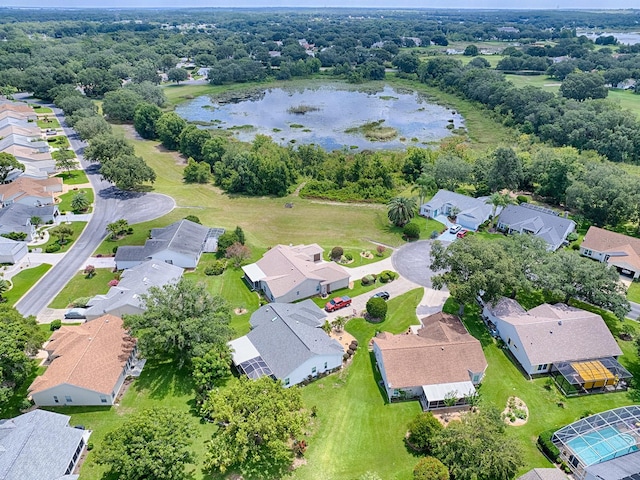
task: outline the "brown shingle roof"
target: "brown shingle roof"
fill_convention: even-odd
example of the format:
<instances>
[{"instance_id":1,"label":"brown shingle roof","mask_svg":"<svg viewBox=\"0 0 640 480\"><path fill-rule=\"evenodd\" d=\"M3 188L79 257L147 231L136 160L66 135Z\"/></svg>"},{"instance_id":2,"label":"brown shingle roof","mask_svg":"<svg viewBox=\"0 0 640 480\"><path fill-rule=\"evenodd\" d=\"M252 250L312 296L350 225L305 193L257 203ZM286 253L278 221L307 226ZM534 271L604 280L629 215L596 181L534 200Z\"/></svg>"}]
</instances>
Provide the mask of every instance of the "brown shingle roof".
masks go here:
<instances>
[{"instance_id":1,"label":"brown shingle roof","mask_svg":"<svg viewBox=\"0 0 640 480\"><path fill-rule=\"evenodd\" d=\"M54 203L53 191L61 190L62 184L62 179L58 177L54 177L45 179L34 179L26 177L20 177L10 183L0 185L0 200L4 202L10 199L17 201L23 196L34 196L46 199L51 203Z\"/></svg>"},{"instance_id":2,"label":"brown shingle roof","mask_svg":"<svg viewBox=\"0 0 640 480\"><path fill-rule=\"evenodd\" d=\"M611 263L624 259L624 261L640 271L640 239L628 236L596 227L591 226L589 229L581 245L582 248L598 252L612 254L608 262Z\"/></svg>"},{"instance_id":3,"label":"brown shingle roof","mask_svg":"<svg viewBox=\"0 0 640 480\"><path fill-rule=\"evenodd\" d=\"M43 375L36 378L29 388L30 393L37 393L65 383L110 395L137 342L123 327L122 319L112 315L106 315L78 326L64 326L54 333L45 348L53 360Z\"/></svg>"},{"instance_id":4,"label":"brown shingle roof","mask_svg":"<svg viewBox=\"0 0 640 480\"><path fill-rule=\"evenodd\" d=\"M487 366L480 342L469 334L458 317L440 312L422 319L423 326L416 335L411 334L397 335L382 333L375 337L374 342L380 349L388 382L394 388L405 388L419 386L470 381L470 372L483 373Z\"/></svg>"}]
</instances>

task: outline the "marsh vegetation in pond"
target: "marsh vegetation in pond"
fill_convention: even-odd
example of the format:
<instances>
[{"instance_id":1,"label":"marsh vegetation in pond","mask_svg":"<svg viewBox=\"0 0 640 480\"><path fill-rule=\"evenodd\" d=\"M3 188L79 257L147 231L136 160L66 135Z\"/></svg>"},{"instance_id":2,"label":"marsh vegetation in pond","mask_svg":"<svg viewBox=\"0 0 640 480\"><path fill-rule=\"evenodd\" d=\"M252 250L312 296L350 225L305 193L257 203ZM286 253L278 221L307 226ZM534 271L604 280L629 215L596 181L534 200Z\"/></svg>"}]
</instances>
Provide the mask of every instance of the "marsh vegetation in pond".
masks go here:
<instances>
[{"instance_id":1,"label":"marsh vegetation in pond","mask_svg":"<svg viewBox=\"0 0 640 480\"><path fill-rule=\"evenodd\" d=\"M443 138L464 131L464 120L462 116L430 101L415 91L394 89L386 85L373 88L356 87L340 83L310 82L297 87L274 88L242 93L234 92L233 98L213 98L206 96L199 97L177 107L176 112L182 117L203 127L231 130L236 138L243 141L252 141L257 133L273 136L274 140L282 145L294 143L319 145L327 150L344 149L402 149L412 145L419 146L437 142ZM456 130L450 131L451 118Z\"/></svg>"}]
</instances>

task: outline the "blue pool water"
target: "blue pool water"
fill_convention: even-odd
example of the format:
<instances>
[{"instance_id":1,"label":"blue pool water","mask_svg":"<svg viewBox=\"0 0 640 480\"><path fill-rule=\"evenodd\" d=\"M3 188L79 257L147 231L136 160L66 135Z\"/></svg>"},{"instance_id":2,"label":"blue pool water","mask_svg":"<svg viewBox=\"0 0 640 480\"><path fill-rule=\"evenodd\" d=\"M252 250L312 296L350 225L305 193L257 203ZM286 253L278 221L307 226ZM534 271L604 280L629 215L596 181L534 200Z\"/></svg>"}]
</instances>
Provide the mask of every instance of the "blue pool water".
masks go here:
<instances>
[{"instance_id":1,"label":"blue pool water","mask_svg":"<svg viewBox=\"0 0 640 480\"><path fill-rule=\"evenodd\" d=\"M638 450L635 439L631 435L620 433L614 426L610 426L573 439L568 442L568 446L572 449L575 455L582 460L586 466L612 459Z\"/></svg>"}]
</instances>

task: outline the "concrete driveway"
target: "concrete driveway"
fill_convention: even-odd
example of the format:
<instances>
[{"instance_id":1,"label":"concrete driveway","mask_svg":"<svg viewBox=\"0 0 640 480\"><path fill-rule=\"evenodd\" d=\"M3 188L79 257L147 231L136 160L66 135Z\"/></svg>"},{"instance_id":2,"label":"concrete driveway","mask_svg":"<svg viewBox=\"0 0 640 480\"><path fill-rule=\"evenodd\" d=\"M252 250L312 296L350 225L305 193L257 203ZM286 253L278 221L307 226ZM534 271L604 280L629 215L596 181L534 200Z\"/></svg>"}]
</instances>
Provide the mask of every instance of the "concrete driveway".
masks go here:
<instances>
[{"instance_id":1,"label":"concrete driveway","mask_svg":"<svg viewBox=\"0 0 640 480\"><path fill-rule=\"evenodd\" d=\"M424 240L407 244L398 249L392 256L392 262L394 269L403 277L419 285L431 288L432 284L431 279L434 274L430 268L431 263L430 256L432 240Z\"/></svg>"}]
</instances>

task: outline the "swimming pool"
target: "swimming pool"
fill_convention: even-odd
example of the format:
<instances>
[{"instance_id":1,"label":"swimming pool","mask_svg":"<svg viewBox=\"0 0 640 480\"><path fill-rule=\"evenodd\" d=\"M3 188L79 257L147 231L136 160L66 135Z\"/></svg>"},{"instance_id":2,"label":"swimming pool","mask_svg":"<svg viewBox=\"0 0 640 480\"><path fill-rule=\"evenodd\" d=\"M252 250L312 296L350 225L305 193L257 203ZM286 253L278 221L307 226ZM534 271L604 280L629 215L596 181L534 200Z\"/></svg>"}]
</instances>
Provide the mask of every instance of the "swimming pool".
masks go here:
<instances>
[{"instance_id":1,"label":"swimming pool","mask_svg":"<svg viewBox=\"0 0 640 480\"><path fill-rule=\"evenodd\" d=\"M569 440L567 444L573 451L575 456L579 458L586 466L612 459L638 450L634 437L626 433L622 433L613 426L607 426L607 427L587 433Z\"/></svg>"}]
</instances>

